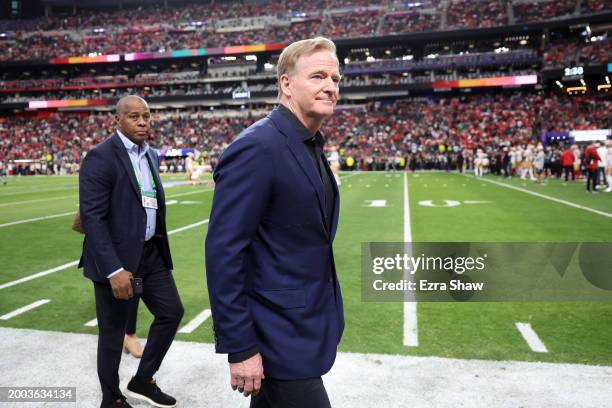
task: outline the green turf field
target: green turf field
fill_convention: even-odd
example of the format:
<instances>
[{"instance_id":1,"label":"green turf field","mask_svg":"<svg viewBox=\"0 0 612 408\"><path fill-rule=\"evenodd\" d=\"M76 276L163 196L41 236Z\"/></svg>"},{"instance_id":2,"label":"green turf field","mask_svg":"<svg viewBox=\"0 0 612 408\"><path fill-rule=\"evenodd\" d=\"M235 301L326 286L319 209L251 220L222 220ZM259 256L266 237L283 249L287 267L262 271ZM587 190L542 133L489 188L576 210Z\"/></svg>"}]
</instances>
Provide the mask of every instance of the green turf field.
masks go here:
<instances>
[{"instance_id":1,"label":"green turf field","mask_svg":"<svg viewBox=\"0 0 612 408\"><path fill-rule=\"evenodd\" d=\"M404 240L404 173L351 173L342 175L341 198L341 217L334 247L337 266L345 302L346 330L340 348L344 351L426 355L476 359L544 361L612 365L612 302L535 303L417 303L419 347L403 347L403 303L363 302L361 298L361 243L373 241L398 242ZM486 177L482 180L467 176L437 172L407 175L412 241L533 242L610 242L612 238L612 194L587 195L582 183L565 183L555 180L540 185L527 181ZM73 265L80 255L82 237L69 229L78 200L77 177L12 177L6 186L0 186L0 286L31 275L63 266L61 270L0 289L0 316L41 299L50 299L49 303L7 320L0 320L0 326L88 333L97 333L97 328L84 325L95 317L92 283ZM172 234L170 238L175 267L175 277L186 311L182 326L209 306L204 276L204 240L212 196L212 190L206 186L180 185L166 188L168 207L168 231L199 224ZM549 351L545 353L533 352L515 326L517 322L530 323ZM209 319L190 334L178 334L176 339L212 343L211 323ZM139 313L138 334L145 338L151 317L142 304ZM444 207L444 200L485 202ZM384 207L369 207L369 200L385 200ZM165 182L185 179L180 175L165 177ZM529 194L528 191L565 201L561 202ZM437 206L423 206L418 203L429 200ZM494 183L503 183L520 189L513 189Z\"/></svg>"}]
</instances>

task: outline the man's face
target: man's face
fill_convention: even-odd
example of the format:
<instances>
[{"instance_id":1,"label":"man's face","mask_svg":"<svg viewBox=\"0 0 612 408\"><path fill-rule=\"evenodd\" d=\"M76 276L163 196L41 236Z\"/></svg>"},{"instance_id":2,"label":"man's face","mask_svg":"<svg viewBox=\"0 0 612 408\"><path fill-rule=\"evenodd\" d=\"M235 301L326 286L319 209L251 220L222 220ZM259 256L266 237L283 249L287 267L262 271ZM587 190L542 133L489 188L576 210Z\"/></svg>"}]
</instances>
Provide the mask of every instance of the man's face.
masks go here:
<instances>
[{"instance_id":1,"label":"man's face","mask_svg":"<svg viewBox=\"0 0 612 408\"><path fill-rule=\"evenodd\" d=\"M334 53L328 50L318 50L310 54L303 55L299 58L293 71L288 76L288 86L291 93L291 102L294 108L304 117L308 117L319 120L325 119L333 114L339 95L339 87L340 77L338 61Z\"/></svg>"},{"instance_id":2,"label":"man's face","mask_svg":"<svg viewBox=\"0 0 612 408\"><path fill-rule=\"evenodd\" d=\"M122 110L118 112L116 118L119 130L135 144L142 144L147 138L150 127L150 111L147 105L143 101L136 99L128 100Z\"/></svg>"}]
</instances>

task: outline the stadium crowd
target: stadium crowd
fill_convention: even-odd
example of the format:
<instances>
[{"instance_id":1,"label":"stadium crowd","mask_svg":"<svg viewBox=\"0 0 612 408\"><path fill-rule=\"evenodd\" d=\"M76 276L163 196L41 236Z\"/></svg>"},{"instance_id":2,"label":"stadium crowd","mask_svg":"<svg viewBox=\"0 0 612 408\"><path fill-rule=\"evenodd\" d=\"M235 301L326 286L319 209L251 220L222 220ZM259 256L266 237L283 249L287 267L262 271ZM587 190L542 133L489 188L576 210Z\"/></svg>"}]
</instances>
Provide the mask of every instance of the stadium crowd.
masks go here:
<instances>
[{"instance_id":1,"label":"stadium crowd","mask_svg":"<svg viewBox=\"0 0 612 408\"><path fill-rule=\"evenodd\" d=\"M570 17L576 13L577 7L577 0L550 0L548 1L541 1L534 4L530 1L513 2L514 12L515 18L517 22L529 22L554 19L557 18Z\"/></svg>"},{"instance_id":2,"label":"stadium crowd","mask_svg":"<svg viewBox=\"0 0 612 408\"><path fill-rule=\"evenodd\" d=\"M451 1L449 4L447 18L447 26L450 29L467 28L478 28L493 27L508 24L507 5L505 1L499 0L466 0L464 1Z\"/></svg>"},{"instance_id":3,"label":"stadium crowd","mask_svg":"<svg viewBox=\"0 0 612 408\"><path fill-rule=\"evenodd\" d=\"M481 0L451 1L446 9L439 2L403 3L380 1L375 4L361 0L322 0L310 2L291 1L229 2L197 3L176 8L145 7L132 12L127 11L95 12L82 11L72 16L54 16L32 20L0 21L0 44L5 51L0 54L0 61L43 60L50 58L96 54L117 54L135 52L162 52L171 50L262 43L288 42L320 34L335 38L466 28L492 27L509 24L508 3L504 0ZM575 0L533 2L529 1L513 2L514 14L517 22L528 22L572 15L581 8L588 13L606 11L604 0L588 0L579 8Z\"/></svg>"},{"instance_id":4,"label":"stadium crowd","mask_svg":"<svg viewBox=\"0 0 612 408\"><path fill-rule=\"evenodd\" d=\"M395 34L438 30L440 27L440 17L439 13L431 14L427 14L417 11L405 11L405 12L386 14L384 20L380 34Z\"/></svg>"},{"instance_id":5,"label":"stadium crowd","mask_svg":"<svg viewBox=\"0 0 612 408\"><path fill-rule=\"evenodd\" d=\"M478 148L493 156L511 146L537 145L543 131L559 131L608 128L612 127L610 115L612 104L609 98L586 96L564 97L551 93L524 94L516 92L507 94L472 96L435 99L421 98L342 106L324 127L328 145L340 150L341 163L344 169L384 169L402 162L412 168L442 168L457 167L459 159L469 169ZM89 149L109 135L113 129L113 114L64 114L54 113L43 118L21 117L0 118L0 162L9 162L16 172L26 167L15 160L51 163L52 172L72 171ZM245 109L240 113L224 117L206 110L156 113L150 142L159 149L180 148L193 148L203 152L211 165L236 134L263 115L259 113L252 115Z\"/></svg>"}]
</instances>

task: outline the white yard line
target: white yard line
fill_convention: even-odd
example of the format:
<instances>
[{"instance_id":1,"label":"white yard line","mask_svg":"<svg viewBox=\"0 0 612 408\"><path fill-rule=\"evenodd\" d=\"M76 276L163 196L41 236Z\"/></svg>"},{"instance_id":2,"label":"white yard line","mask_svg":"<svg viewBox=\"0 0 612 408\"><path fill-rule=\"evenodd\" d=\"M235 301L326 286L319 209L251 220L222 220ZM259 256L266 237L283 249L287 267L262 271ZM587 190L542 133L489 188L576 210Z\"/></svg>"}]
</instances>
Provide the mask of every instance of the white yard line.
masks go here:
<instances>
[{"instance_id":1,"label":"white yard line","mask_svg":"<svg viewBox=\"0 0 612 408\"><path fill-rule=\"evenodd\" d=\"M0 285L0 290L13 286L48 275L78 265L79 260L75 260L65 264L40 272L9 282Z\"/></svg>"},{"instance_id":2,"label":"white yard line","mask_svg":"<svg viewBox=\"0 0 612 408\"><path fill-rule=\"evenodd\" d=\"M530 323L523 323L517 322L516 325L517 328L532 351L540 353L547 353L548 351L546 347L537 334L533 329Z\"/></svg>"},{"instance_id":3,"label":"white yard line","mask_svg":"<svg viewBox=\"0 0 612 408\"><path fill-rule=\"evenodd\" d=\"M77 197L78 196L74 194L72 195L62 196L58 197L54 197L41 199L37 199L21 201L14 202L2 203L1 202L0 207L4 207L14 205L28 204L31 203L42 202L58 200L69 198Z\"/></svg>"},{"instance_id":4,"label":"white yard line","mask_svg":"<svg viewBox=\"0 0 612 408\"><path fill-rule=\"evenodd\" d=\"M22 190L16 189L9 192L3 192L0 189L0 198L5 197L17 195L31 194L32 192L36 192L37 194L49 192L54 191L63 191L61 190L72 191L78 189L78 184L73 186L59 186L54 188L44 189L40 189L37 187L30 187L26 189Z\"/></svg>"},{"instance_id":5,"label":"white yard line","mask_svg":"<svg viewBox=\"0 0 612 408\"><path fill-rule=\"evenodd\" d=\"M197 315L188 323L182 328L177 333L188 333L186 334L192 333L196 329L203 323L211 316L211 309L206 309Z\"/></svg>"},{"instance_id":6,"label":"white yard line","mask_svg":"<svg viewBox=\"0 0 612 408\"><path fill-rule=\"evenodd\" d=\"M166 196L166 198L173 198L178 197L191 195L209 192L214 191L214 189L209 189L207 190L192 191L188 192L180 193L169 195Z\"/></svg>"},{"instance_id":7,"label":"white yard line","mask_svg":"<svg viewBox=\"0 0 612 408\"><path fill-rule=\"evenodd\" d=\"M16 225L50 219L62 217L70 215L75 215L76 211L73 211L64 213L45 216L27 219L9 222L8 223L0 224L0 228Z\"/></svg>"},{"instance_id":8,"label":"white yard line","mask_svg":"<svg viewBox=\"0 0 612 408\"><path fill-rule=\"evenodd\" d=\"M95 318L85 323L84 325L90 327L96 327L98 323L97 322L97 318Z\"/></svg>"},{"instance_id":9,"label":"white yard line","mask_svg":"<svg viewBox=\"0 0 612 408\"><path fill-rule=\"evenodd\" d=\"M405 300L403 306L403 342L404 346L416 347L419 345L418 338L417 311L417 305L415 291L405 291ZM404 251L409 257L412 256L412 236L410 218L409 198L408 189L407 173L404 173L403 194L404 204L403 208L404 230ZM413 281L414 277L407 268L404 272L404 279L408 281Z\"/></svg>"},{"instance_id":10,"label":"white yard line","mask_svg":"<svg viewBox=\"0 0 612 408\"><path fill-rule=\"evenodd\" d=\"M561 199L536 192L497 181L483 178L479 178L480 181L484 181L490 183L518 191L538 197L562 204L568 206L586 211L607 217L612 219L612 213L608 213L604 211L598 210Z\"/></svg>"},{"instance_id":11,"label":"white yard line","mask_svg":"<svg viewBox=\"0 0 612 408\"><path fill-rule=\"evenodd\" d=\"M175 229L168 232L168 235L171 235L200 226L208 223L210 219L206 219L192 224L186 225L186 226Z\"/></svg>"},{"instance_id":12,"label":"white yard line","mask_svg":"<svg viewBox=\"0 0 612 408\"><path fill-rule=\"evenodd\" d=\"M35 279L78 265L79 259L74 261L70 262L48 270L40 272L9 282L0 285L0 290L26 282ZM167 235L172 235L193 228L206 224L209 220L207 219L191 224L169 231Z\"/></svg>"},{"instance_id":13,"label":"white yard line","mask_svg":"<svg viewBox=\"0 0 612 408\"><path fill-rule=\"evenodd\" d=\"M25 306L24 306L6 314L0 316L0 320L8 320L14 317L22 314L28 311L43 305L50 302L50 300L48 299L42 299Z\"/></svg>"},{"instance_id":14,"label":"white yard line","mask_svg":"<svg viewBox=\"0 0 612 408\"><path fill-rule=\"evenodd\" d=\"M350 178L354 176L359 175L362 173L358 171L355 172L353 172L347 175L341 174L340 175L341 180L344 180Z\"/></svg>"}]
</instances>

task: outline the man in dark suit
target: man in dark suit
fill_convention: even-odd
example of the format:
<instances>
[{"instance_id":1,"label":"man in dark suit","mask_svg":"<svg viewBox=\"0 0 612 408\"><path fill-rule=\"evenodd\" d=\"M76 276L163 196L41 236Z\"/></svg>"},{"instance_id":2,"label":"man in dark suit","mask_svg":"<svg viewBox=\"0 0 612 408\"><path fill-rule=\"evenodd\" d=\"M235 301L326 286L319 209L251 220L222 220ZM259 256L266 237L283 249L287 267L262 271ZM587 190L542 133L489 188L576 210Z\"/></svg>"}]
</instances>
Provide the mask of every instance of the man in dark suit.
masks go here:
<instances>
[{"instance_id":1,"label":"man in dark suit","mask_svg":"<svg viewBox=\"0 0 612 408\"><path fill-rule=\"evenodd\" d=\"M321 377L332 367L344 326L342 299L334 263L332 244L336 231L339 209L338 189L323 153L324 140L319 130L325 119L332 115L339 95L339 67L335 46L330 40L321 37L292 43L281 54L278 65L279 105L266 117L242 132L223 153L213 175L216 184L206 244L206 271L214 325L217 353L228 353L232 388L252 397L250 407L297 407L320 408L331 407Z\"/></svg>"},{"instance_id":2,"label":"man in dark suit","mask_svg":"<svg viewBox=\"0 0 612 408\"><path fill-rule=\"evenodd\" d=\"M118 372L130 301L133 296L140 296L154 316L146 345L137 373L128 384L126 395L146 401L158 407L175 407L176 400L160 391L153 378L172 342L183 314L183 309L172 274L172 264L165 222L165 208L164 193L159 174L159 158L146 142L150 124L150 113L147 103L138 96L126 96L119 101L116 108L117 131L111 137L91 150L83 161L79 178L81 224L85 234L81 264L84 268L84 275L93 281L99 332L97 359L98 374L102 390L102 407L130 407L120 389Z\"/></svg>"}]
</instances>

